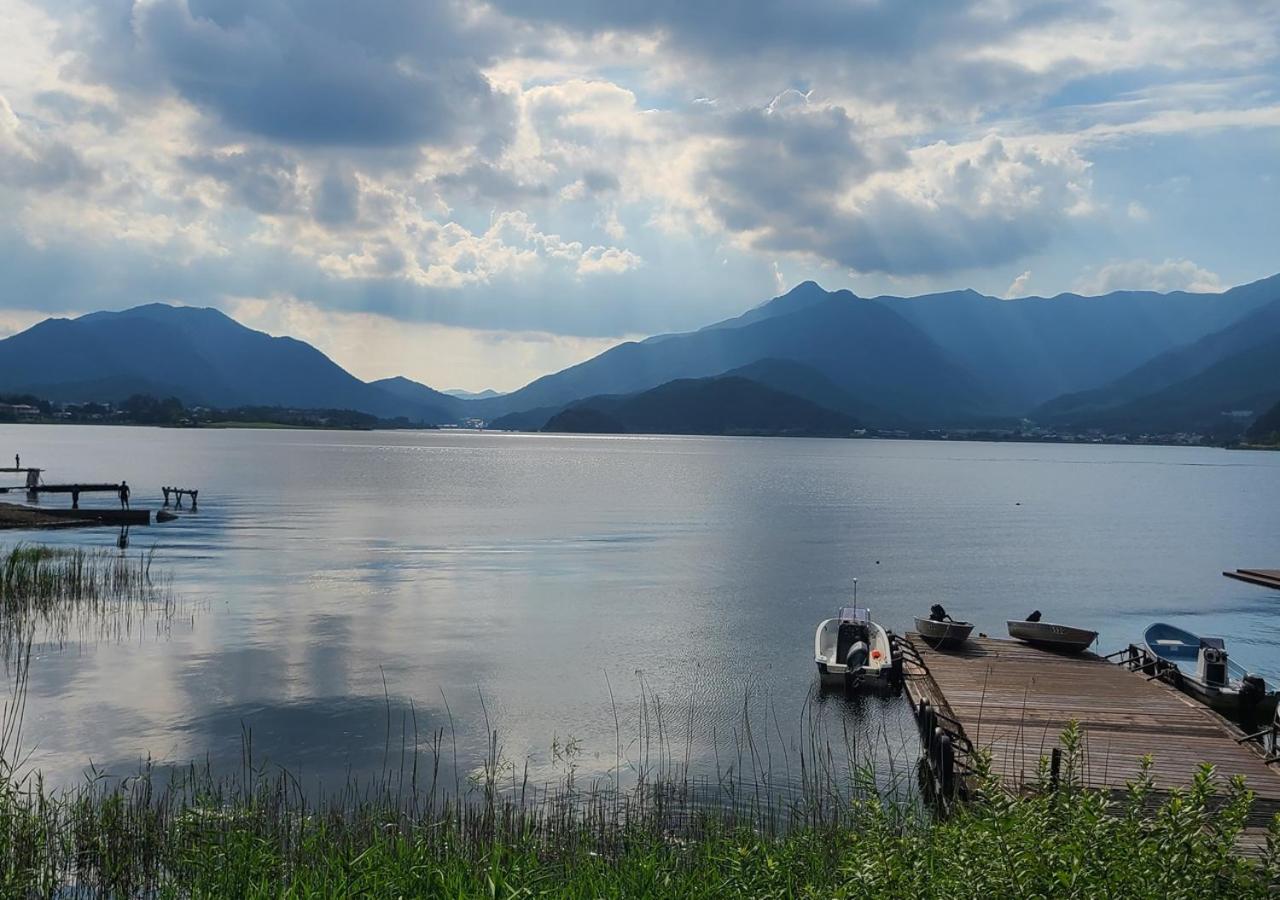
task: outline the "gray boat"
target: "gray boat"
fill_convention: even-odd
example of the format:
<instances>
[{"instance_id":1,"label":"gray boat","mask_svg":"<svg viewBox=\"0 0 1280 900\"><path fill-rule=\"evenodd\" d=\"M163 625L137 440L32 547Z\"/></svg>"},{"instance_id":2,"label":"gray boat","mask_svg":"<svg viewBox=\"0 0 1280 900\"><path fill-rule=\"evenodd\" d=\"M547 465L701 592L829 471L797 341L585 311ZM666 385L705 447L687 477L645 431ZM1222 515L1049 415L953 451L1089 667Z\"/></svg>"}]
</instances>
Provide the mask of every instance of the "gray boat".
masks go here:
<instances>
[{"instance_id":1,"label":"gray boat","mask_svg":"<svg viewBox=\"0 0 1280 900\"><path fill-rule=\"evenodd\" d=\"M1083 652L1097 640L1098 632L1070 626L1040 621L1038 611L1026 620L1007 620L1008 633L1012 637L1043 648L1066 653L1076 653Z\"/></svg>"},{"instance_id":2,"label":"gray boat","mask_svg":"<svg viewBox=\"0 0 1280 900\"><path fill-rule=\"evenodd\" d=\"M928 618L915 617L914 622L916 631L927 644L939 649L953 648L962 644L968 639L974 628L973 623L956 621L949 616L941 605L935 603Z\"/></svg>"}]
</instances>

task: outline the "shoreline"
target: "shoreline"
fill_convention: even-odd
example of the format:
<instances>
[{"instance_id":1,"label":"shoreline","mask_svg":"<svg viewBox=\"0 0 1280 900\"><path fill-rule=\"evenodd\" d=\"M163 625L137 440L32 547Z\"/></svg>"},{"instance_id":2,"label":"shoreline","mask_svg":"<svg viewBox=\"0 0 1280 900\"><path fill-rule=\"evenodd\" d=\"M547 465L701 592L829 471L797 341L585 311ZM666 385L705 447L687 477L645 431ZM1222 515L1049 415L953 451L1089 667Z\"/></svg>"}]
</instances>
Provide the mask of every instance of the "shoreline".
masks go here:
<instances>
[{"instance_id":1,"label":"shoreline","mask_svg":"<svg viewBox=\"0 0 1280 900\"><path fill-rule=\"evenodd\" d=\"M940 433L897 434L893 433L836 435L781 433L618 432L547 432L539 430L464 427L444 425L409 425L402 427L370 427L260 422L219 421L194 425L178 425L155 423L98 421L80 422L41 419L0 423L4 425L25 425L153 428L190 431L207 430L268 430L366 432L423 432L568 436L629 437L704 437L799 438L814 440L880 440L949 443L1032 444L1177 447L1233 450L1280 451L1280 445L1238 442L1158 440L1116 439L1112 436L1093 439L1049 439L1033 436L951 433L945 436Z\"/></svg>"},{"instance_id":2,"label":"shoreline","mask_svg":"<svg viewBox=\"0 0 1280 900\"><path fill-rule=\"evenodd\" d=\"M123 524L150 524L150 513L145 510L117 510L113 508L100 508L88 507L77 510L61 507L48 509L0 501L0 530L45 530L92 527L108 527Z\"/></svg>"},{"instance_id":3,"label":"shoreline","mask_svg":"<svg viewBox=\"0 0 1280 900\"><path fill-rule=\"evenodd\" d=\"M101 523L88 517L80 518L69 518L38 508L7 502L0 502L0 530L39 529L52 529L82 527L100 525Z\"/></svg>"}]
</instances>

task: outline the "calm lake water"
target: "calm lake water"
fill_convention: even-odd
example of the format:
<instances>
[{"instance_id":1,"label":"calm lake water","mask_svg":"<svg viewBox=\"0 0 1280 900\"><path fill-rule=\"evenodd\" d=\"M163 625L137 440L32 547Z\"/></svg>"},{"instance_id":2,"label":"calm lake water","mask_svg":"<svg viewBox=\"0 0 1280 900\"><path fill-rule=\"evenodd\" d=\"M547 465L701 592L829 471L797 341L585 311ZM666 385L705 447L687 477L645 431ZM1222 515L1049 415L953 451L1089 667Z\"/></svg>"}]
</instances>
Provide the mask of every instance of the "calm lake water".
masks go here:
<instances>
[{"instance_id":1,"label":"calm lake water","mask_svg":"<svg viewBox=\"0 0 1280 900\"><path fill-rule=\"evenodd\" d=\"M90 765L113 776L135 772L141 759L238 769L244 735L251 735L255 759L328 784L397 766L402 744L442 727L457 737L463 768L482 757L488 730L499 732L504 757L552 780L569 764L552 746L568 746L580 774L607 771L617 756L638 757L642 697L660 701L667 742L700 773L735 764L748 717L759 753L777 770L790 765L811 721L839 737L846 730L890 756L915 752L905 700L848 701L814 694L814 625L850 599L852 579L879 621L899 631L936 601L996 636L1006 620L1041 608L1046 618L1097 628L1103 651L1117 649L1157 618L1226 637L1234 657L1273 679L1280 677L1280 593L1224 579L1222 568L1280 565L1280 454L1158 447L392 432L197 431L73 426L0 426L0 452L46 468L46 482L129 480L135 506L159 508L162 483L199 487L200 512L131 532L130 555L155 546L156 563L172 572L183 609L164 632L141 626L120 637L77 636L35 647L24 732L32 763L57 784L77 781ZM115 549L116 529L0 535L6 545L25 539Z\"/></svg>"}]
</instances>

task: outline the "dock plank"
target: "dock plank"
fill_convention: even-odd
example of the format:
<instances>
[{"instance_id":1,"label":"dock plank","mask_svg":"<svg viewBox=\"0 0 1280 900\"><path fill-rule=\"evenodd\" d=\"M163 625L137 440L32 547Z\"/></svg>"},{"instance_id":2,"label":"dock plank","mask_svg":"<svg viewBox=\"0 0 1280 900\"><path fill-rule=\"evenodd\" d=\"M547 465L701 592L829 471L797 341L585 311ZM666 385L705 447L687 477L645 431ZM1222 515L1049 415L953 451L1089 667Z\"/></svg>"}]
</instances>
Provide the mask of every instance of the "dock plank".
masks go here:
<instances>
[{"instance_id":1,"label":"dock plank","mask_svg":"<svg viewBox=\"0 0 1280 900\"><path fill-rule=\"evenodd\" d=\"M1034 782L1040 758L1049 754L1070 721L1079 722L1085 734L1081 776L1085 784L1101 789L1120 790L1138 774L1142 757L1150 756L1156 790L1162 793L1189 786L1199 764L1211 763L1222 781L1241 774L1257 797L1250 824L1263 825L1280 809L1280 774L1256 746L1235 741L1243 734L1227 720L1173 688L1088 653L1073 655L1058 654L1015 641L986 638L971 640L958 650L941 651L929 647L916 635L909 635L924 665L906 659L907 688L916 706L924 698L958 723L964 735L976 748L990 752L994 771L1011 790L1022 790Z\"/></svg>"},{"instance_id":2,"label":"dock plank","mask_svg":"<svg viewBox=\"0 0 1280 900\"><path fill-rule=\"evenodd\" d=\"M1225 571L1221 574L1227 577L1246 582L1255 585L1280 589L1280 570L1274 569L1238 569L1233 571Z\"/></svg>"}]
</instances>

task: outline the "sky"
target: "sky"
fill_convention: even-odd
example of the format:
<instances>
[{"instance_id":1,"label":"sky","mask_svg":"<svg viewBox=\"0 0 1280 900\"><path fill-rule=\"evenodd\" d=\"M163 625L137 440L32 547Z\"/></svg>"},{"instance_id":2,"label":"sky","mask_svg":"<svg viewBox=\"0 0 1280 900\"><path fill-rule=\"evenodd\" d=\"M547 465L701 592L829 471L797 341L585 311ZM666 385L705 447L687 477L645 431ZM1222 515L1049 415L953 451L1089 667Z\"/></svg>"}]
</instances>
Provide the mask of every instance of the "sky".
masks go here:
<instances>
[{"instance_id":1,"label":"sky","mask_svg":"<svg viewBox=\"0 0 1280 900\"><path fill-rule=\"evenodd\" d=\"M486 4L397 0L0 0L0 336L45 318L158 301L219 307L255 329L307 339L363 379L403 374L439 388L512 389L632 337L695 328L738 313L807 279L867 296L972 288L999 297L1136 289L1215 291L1280 271L1280 3L1275 0L649 0L498 0Z\"/></svg>"}]
</instances>

